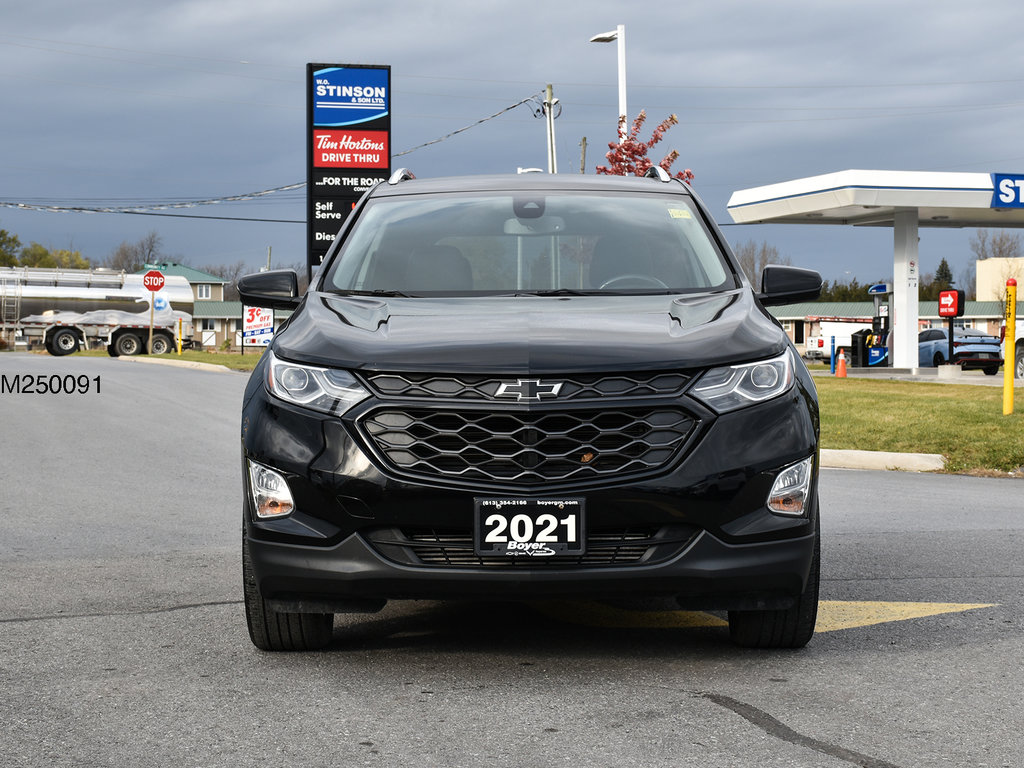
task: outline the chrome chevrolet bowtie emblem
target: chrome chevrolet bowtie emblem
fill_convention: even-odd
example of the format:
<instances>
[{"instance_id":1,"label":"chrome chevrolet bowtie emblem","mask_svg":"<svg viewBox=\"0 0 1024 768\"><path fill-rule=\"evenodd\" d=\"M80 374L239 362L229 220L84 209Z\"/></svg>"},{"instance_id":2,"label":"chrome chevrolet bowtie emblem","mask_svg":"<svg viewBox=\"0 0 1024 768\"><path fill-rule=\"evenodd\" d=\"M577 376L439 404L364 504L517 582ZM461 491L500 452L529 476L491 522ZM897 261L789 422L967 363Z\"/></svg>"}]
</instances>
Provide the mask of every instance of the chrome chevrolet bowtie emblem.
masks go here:
<instances>
[{"instance_id":1,"label":"chrome chevrolet bowtie emblem","mask_svg":"<svg viewBox=\"0 0 1024 768\"><path fill-rule=\"evenodd\" d=\"M562 383L542 382L538 380L526 380L520 379L515 383L501 383L494 397L503 398L514 398L518 401L531 401L557 397L563 385Z\"/></svg>"}]
</instances>

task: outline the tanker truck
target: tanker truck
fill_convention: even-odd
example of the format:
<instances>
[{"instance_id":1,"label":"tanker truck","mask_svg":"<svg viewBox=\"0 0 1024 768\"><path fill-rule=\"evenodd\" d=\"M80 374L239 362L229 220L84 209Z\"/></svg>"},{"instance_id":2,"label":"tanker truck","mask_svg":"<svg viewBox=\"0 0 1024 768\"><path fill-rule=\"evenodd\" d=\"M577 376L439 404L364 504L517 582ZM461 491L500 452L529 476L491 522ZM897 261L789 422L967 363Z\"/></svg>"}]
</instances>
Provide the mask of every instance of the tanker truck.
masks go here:
<instances>
[{"instance_id":1,"label":"tanker truck","mask_svg":"<svg viewBox=\"0 0 1024 768\"><path fill-rule=\"evenodd\" d=\"M152 293L143 283L143 275L104 269L79 270L19 267L0 267L0 324L5 335L10 335L30 347L41 346L52 355L67 355L81 348L105 347L111 356L140 354L146 351L149 339L151 315L153 320L152 353L157 354L172 351L180 330L183 347L191 347L193 340L192 312L194 302L192 288L183 276L166 276L163 289Z\"/></svg>"}]
</instances>

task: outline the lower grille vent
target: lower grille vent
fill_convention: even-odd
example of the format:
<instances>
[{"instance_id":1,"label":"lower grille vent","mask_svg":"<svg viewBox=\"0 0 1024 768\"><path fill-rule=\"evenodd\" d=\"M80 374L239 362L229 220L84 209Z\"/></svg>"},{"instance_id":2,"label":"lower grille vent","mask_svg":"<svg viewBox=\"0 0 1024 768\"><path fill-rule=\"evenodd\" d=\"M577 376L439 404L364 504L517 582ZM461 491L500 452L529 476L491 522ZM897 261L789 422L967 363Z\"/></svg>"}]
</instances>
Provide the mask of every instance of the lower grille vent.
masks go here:
<instances>
[{"instance_id":1,"label":"lower grille vent","mask_svg":"<svg viewBox=\"0 0 1024 768\"><path fill-rule=\"evenodd\" d=\"M378 529L365 535L382 556L404 564L444 568L524 568L617 567L652 564L670 559L691 543L699 531L693 526L672 525L660 527L639 527L626 529L590 531L587 536L586 551L582 556L565 558L503 557L480 557L475 554L472 532L468 531L429 529Z\"/></svg>"}]
</instances>

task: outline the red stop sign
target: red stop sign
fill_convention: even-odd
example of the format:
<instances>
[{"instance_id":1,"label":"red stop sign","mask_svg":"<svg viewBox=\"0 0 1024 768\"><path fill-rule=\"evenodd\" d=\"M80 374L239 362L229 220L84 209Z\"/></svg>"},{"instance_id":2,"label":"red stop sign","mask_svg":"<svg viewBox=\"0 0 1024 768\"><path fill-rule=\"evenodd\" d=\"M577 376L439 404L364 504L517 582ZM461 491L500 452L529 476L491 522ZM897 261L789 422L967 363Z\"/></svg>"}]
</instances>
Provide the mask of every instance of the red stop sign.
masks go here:
<instances>
[{"instance_id":1,"label":"red stop sign","mask_svg":"<svg viewBox=\"0 0 1024 768\"><path fill-rule=\"evenodd\" d=\"M158 291L162 289L165 283L164 275L159 270L151 270L143 276L143 283L145 287L151 291Z\"/></svg>"}]
</instances>

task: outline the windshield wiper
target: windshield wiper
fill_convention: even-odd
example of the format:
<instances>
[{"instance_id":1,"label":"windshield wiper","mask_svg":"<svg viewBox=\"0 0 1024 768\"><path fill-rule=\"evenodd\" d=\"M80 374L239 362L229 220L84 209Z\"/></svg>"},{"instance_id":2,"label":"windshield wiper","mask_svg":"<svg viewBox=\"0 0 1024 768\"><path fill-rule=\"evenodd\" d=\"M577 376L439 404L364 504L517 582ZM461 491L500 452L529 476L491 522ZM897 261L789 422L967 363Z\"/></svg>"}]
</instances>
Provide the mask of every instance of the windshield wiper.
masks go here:
<instances>
[{"instance_id":1,"label":"windshield wiper","mask_svg":"<svg viewBox=\"0 0 1024 768\"><path fill-rule=\"evenodd\" d=\"M347 296L360 296L383 297L412 298L415 296L396 290L350 290L340 289L331 292L338 295Z\"/></svg>"},{"instance_id":2,"label":"windshield wiper","mask_svg":"<svg viewBox=\"0 0 1024 768\"><path fill-rule=\"evenodd\" d=\"M590 296L607 294L607 291L577 289L560 288L558 289L547 289L523 291L517 291L514 295L521 296L525 295L542 296Z\"/></svg>"}]
</instances>

